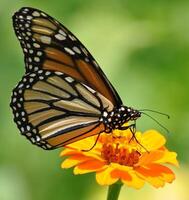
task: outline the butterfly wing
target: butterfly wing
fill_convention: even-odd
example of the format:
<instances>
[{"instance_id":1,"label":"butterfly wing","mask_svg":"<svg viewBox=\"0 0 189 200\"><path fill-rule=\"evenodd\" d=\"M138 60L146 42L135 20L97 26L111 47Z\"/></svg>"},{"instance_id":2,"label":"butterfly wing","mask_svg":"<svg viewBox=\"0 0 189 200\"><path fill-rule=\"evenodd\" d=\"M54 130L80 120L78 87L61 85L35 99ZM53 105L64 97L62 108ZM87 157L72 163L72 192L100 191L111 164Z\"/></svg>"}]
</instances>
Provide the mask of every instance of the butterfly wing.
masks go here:
<instances>
[{"instance_id":1,"label":"butterfly wing","mask_svg":"<svg viewBox=\"0 0 189 200\"><path fill-rule=\"evenodd\" d=\"M45 149L53 149L73 142L83 138L97 134L104 131L104 126L100 121L101 111L106 107L109 111L113 109L113 104L106 98L91 88L64 74L60 72L55 72L44 70L40 70L36 72L26 74L22 79L18 85L13 91L11 106L13 110L15 121L22 134L26 136L31 142Z\"/></svg>"},{"instance_id":2,"label":"butterfly wing","mask_svg":"<svg viewBox=\"0 0 189 200\"><path fill-rule=\"evenodd\" d=\"M13 19L13 25L17 36L20 41L22 47L24 52L25 58L26 72L34 72L39 70L39 69L62 72L72 77L76 80L85 84L97 91L112 102L116 106L123 104L119 96L116 91L103 72L97 63L89 52L82 44L69 30L54 19L45 13L37 9L30 8L26 8L22 8L14 14Z\"/></svg>"}]
</instances>

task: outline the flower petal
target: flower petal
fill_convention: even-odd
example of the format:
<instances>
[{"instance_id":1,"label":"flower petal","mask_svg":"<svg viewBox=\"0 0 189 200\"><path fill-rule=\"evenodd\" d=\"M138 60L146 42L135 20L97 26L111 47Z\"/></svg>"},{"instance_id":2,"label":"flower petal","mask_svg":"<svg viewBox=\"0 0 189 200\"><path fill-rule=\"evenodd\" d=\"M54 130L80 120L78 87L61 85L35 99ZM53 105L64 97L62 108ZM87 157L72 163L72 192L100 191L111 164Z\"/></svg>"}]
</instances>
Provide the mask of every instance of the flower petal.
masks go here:
<instances>
[{"instance_id":1,"label":"flower petal","mask_svg":"<svg viewBox=\"0 0 189 200\"><path fill-rule=\"evenodd\" d=\"M157 150L158 149L163 146L166 142L166 141L165 137L156 131L154 130L151 130L147 131L143 133L141 142L144 147L149 151Z\"/></svg>"},{"instance_id":2,"label":"flower petal","mask_svg":"<svg viewBox=\"0 0 189 200\"><path fill-rule=\"evenodd\" d=\"M126 184L128 186L132 187L136 189L141 189L139 188L143 187L144 183L145 183L143 179L141 177L137 176L135 172L133 171L129 171L130 176L132 177L131 180L132 181L128 181L122 178L122 182Z\"/></svg>"},{"instance_id":3,"label":"flower petal","mask_svg":"<svg viewBox=\"0 0 189 200\"><path fill-rule=\"evenodd\" d=\"M163 187L165 184L165 180L164 182L161 178L157 177L150 177L146 178L146 181L156 188Z\"/></svg>"},{"instance_id":4,"label":"flower petal","mask_svg":"<svg viewBox=\"0 0 189 200\"><path fill-rule=\"evenodd\" d=\"M98 136L91 136L86 138L85 138L81 140L77 141L66 146L66 148L71 148L79 150L83 151L81 150L87 150L91 148L94 144L96 140L96 137Z\"/></svg>"},{"instance_id":5,"label":"flower petal","mask_svg":"<svg viewBox=\"0 0 189 200\"><path fill-rule=\"evenodd\" d=\"M111 177L114 178L122 179L126 181L131 181L132 179L132 178L128 172L123 170L115 169L111 171Z\"/></svg>"},{"instance_id":6,"label":"flower petal","mask_svg":"<svg viewBox=\"0 0 189 200\"><path fill-rule=\"evenodd\" d=\"M135 165L138 166L148 165L148 164L156 162L164 157L165 152L164 151L160 151L156 150L158 151L154 151L147 153L149 152L144 153L140 158L138 163Z\"/></svg>"},{"instance_id":7,"label":"flower petal","mask_svg":"<svg viewBox=\"0 0 189 200\"><path fill-rule=\"evenodd\" d=\"M61 167L61 168L65 169L70 168L76 165L82 161L68 159L66 159L62 162Z\"/></svg>"},{"instance_id":8,"label":"flower petal","mask_svg":"<svg viewBox=\"0 0 189 200\"><path fill-rule=\"evenodd\" d=\"M78 154L82 154L82 152L75 150L67 148L63 150L60 154L61 157L66 156L74 155Z\"/></svg>"},{"instance_id":9,"label":"flower petal","mask_svg":"<svg viewBox=\"0 0 189 200\"><path fill-rule=\"evenodd\" d=\"M119 178L114 178L110 175L112 170L115 169L110 166L105 169L96 173L96 180L98 184L103 185L109 185L113 184L119 180Z\"/></svg>"},{"instance_id":10,"label":"flower petal","mask_svg":"<svg viewBox=\"0 0 189 200\"><path fill-rule=\"evenodd\" d=\"M137 189L141 188L144 184L144 180L137 176L135 171L132 168L132 167L123 166L118 164L113 163L112 166L116 169L112 170L111 174L112 178L117 178L121 179L123 183L124 183L128 186L133 187Z\"/></svg>"},{"instance_id":11,"label":"flower petal","mask_svg":"<svg viewBox=\"0 0 189 200\"><path fill-rule=\"evenodd\" d=\"M158 164L152 164L145 167L140 167L135 169L136 172L139 173L138 175L145 180L151 184L156 188L164 186L165 182L169 182L168 183L172 182L175 178L175 176L171 169L168 168L168 167Z\"/></svg>"},{"instance_id":12,"label":"flower petal","mask_svg":"<svg viewBox=\"0 0 189 200\"><path fill-rule=\"evenodd\" d=\"M148 177L149 176L153 177L160 176L162 174L173 174L172 170L165 166L158 164L150 164L148 165L143 167L139 167L135 169L138 172L144 176Z\"/></svg>"},{"instance_id":13,"label":"flower petal","mask_svg":"<svg viewBox=\"0 0 189 200\"><path fill-rule=\"evenodd\" d=\"M73 156L71 155L77 156L75 155L79 156L83 155L84 156L95 159L102 161L104 161L104 160L101 156L101 152L97 149L93 149L89 151L85 152L86 151L75 150L67 148L63 150L60 154L61 157L66 156Z\"/></svg>"},{"instance_id":14,"label":"flower petal","mask_svg":"<svg viewBox=\"0 0 189 200\"><path fill-rule=\"evenodd\" d=\"M74 174L84 174L86 173L98 171L103 169L104 167L105 169L105 164L107 163L103 162L102 162L98 160L88 160L85 162L83 162L77 165L74 169Z\"/></svg>"},{"instance_id":15,"label":"flower petal","mask_svg":"<svg viewBox=\"0 0 189 200\"><path fill-rule=\"evenodd\" d=\"M64 160L61 165L62 168L69 168L79 164L88 160L92 158L87 157L83 155L78 155L80 154L72 156L71 157Z\"/></svg>"},{"instance_id":16,"label":"flower petal","mask_svg":"<svg viewBox=\"0 0 189 200\"><path fill-rule=\"evenodd\" d=\"M157 188L162 187L164 186L166 182L169 183L170 183L175 179L175 175L173 174L163 174L159 177L147 177L146 180L148 182L152 185Z\"/></svg>"},{"instance_id":17,"label":"flower petal","mask_svg":"<svg viewBox=\"0 0 189 200\"><path fill-rule=\"evenodd\" d=\"M143 154L140 159L136 166L140 166L147 165L153 163L167 163L172 164L176 166L178 166L179 165L177 159L176 160L177 154L174 152L170 152L167 150L159 150L155 151L151 151L153 152Z\"/></svg>"},{"instance_id":18,"label":"flower petal","mask_svg":"<svg viewBox=\"0 0 189 200\"><path fill-rule=\"evenodd\" d=\"M175 174L163 174L163 180L169 183L173 183L172 182L175 178Z\"/></svg>"},{"instance_id":19,"label":"flower petal","mask_svg":"<svg viewBox=\"0 0 189 200\"><path fill-rule=\"evenodd\" d=\"M178 167L179 165L179 164L176 158L177 158L177 153L168 151L166 151L165 150L164 155L160 160L159 158L158 163L167 163L172 164Z\"/></svg>"}]
</instances>

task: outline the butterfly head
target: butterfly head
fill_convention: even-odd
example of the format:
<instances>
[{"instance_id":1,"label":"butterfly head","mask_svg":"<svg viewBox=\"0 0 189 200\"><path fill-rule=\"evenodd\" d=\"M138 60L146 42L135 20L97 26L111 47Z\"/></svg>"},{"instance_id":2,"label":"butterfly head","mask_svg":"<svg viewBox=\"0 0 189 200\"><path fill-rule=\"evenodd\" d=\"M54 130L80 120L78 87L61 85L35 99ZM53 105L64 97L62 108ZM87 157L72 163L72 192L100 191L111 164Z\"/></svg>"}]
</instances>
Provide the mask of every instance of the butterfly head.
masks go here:
<instances>
[{"instance_id":1,"label":"butterfly head","mask_svg":"<svg viewBox=\"0 0 189 200\"><path fill-rule=\"evenodd\" d=\"M141 117L141 112L137 110L130 107L123 107L125 108L125 112L127 115L127 120L135 121L136 120L140 117Z\"/></svg>"}]
</instances>

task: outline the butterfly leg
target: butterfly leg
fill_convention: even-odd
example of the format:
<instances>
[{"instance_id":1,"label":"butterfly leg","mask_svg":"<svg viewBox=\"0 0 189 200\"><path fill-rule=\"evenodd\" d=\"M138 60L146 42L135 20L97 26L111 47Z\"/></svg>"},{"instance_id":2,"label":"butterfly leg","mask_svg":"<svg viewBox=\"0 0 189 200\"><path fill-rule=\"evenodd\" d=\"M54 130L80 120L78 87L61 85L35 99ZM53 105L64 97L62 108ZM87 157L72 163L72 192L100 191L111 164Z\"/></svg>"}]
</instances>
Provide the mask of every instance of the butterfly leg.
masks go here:
<instances>
[{"instance_id":1,"label":"butterfly leg","mask_svg":"<svg viewBox=\"0 0 189 200\"><path fill-rule=\"evenodd\" d=\"M127 126L120 127L119 130L125 130L130 129L131 130L132 128L132 131L130 132L135 133L136 131L136 124L135 123Z\"/></svg>"},{"instance_id":2,"label":"butterfly leg","mask_svg":"<svg viewBox=\"0 0 189 200\"><path fill-rule=\"evenodd\" d=\"M95 142L92 147L86 150L81 150L84 152L88 152L93 149L96 145L100 136L101 133L99 133L95 141Z\"/></svg>"},{"instance_id":3,"label":"butterfly leg","mask_svg":"<svg viewBox=\"0 0 189 200\"><path fill-rule=\"evenodd\" d=\"M149 152L138 140L135 135L136 131L136 123L130 125L129 126L121 127L120 131L121 130L125 130L130 129L130 130L132 134L132 136L129 141L130 142L134 139L145 151L149 153Z\"/></svg>"},{"instance_id":4,"label":"butterfly leg","mask_svg":"<svg viewBox=\"0 0 189 200\"><path fill-rule=\"evenodd\" d=\"M120 126L119 130L125 130L129 129L131 131L132 135L132 136L129 142L133 140L134 138L137 142L138 144L138 142L135 136L136 130L136 124L135 123L127 126L121 127Z\"/></svg>"}]
</instances>

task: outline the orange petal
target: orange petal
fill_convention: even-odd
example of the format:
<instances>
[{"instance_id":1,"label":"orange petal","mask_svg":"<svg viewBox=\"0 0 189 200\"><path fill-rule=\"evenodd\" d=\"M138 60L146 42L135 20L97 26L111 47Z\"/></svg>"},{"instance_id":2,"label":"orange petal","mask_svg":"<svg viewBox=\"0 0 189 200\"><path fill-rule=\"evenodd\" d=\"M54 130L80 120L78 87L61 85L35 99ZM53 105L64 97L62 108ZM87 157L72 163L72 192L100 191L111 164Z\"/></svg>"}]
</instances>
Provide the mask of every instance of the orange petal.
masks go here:
<instances>
[{"instance_id":1,"label":"orange petal","mask_svg":"<svg viewBox=\"0 0 189 200\"><path fill-rule=\"evenodd\" d=\"M67 148L63 150L60 154L61 157L65 156L69 156L73 155L78 156L82 155L87 157L96 159L101 161L105 161L104 160L101 156L101 152L96 150L97 149L92 149L92 150L87 152L83 151L70 149Z\"/></svg>"},{"instance_id":2,"label":"orange petal","mask_svg":"<svg viewBox=\"0 0 189 200\"><path fill-rule=\"evenodd\" d=\"M98 184L103 185L109 185L113 184L119 180L118 178L114 178L110 175L112 170L115 169L110 166L107 167L107 168L96 173L96 180Z\"/></svg>"},{"instance_id":3,"label":"orange petal","mask_svg":"<svg viewBox=\"0 0 189 200\"><path fill-rule=\"evenodd\" d=\"M88 160L85 162L83 162L79 164L74 169L74 174L81 174L97 171L102 170L106 164L107 163L96 160Z\"/></svg>"},{"instance_id":4,"label":"orange petal","mask_svg":"<svg viewBox=\"0 0 189 200\"><path fill-rule=\"evenodd\" d=\"M152 164L147 166L147 168L141 167L140 167L134 170L139 173L138 175L145 180L155 187L157 188L162 187L164 186L165 182L171 183L175 178L175 176L174 174L168 167L157 164Z\"/></svg>"},{"instance_id":5,"label":"orange petal","mask_svg":"<svg viewBox=\"0 0 189 200\"><path fill-rule=\"evenodd\" d=\"M64 149L60 154L61 157L65 156L76 155L78 154L79 155L83 154L82 153L82 152L75 150L68 149Z\"/></svg>"},{"instance_id":6,"label":"orange petal","mask_svg":"<svg viewBox=\"0 0 189 200\"><path fill-rule=\"evenodd\" d=\"M126 181L131 181L132 179L132 178L128 172L126 171L121 170L117 169L115 169L111 171L111 177L114 178L122 179Z\"/></svg>"},{"instance_id":7,"label":"orange petal","mask_svg":"<svg viewBox=\"0 0 189 200\"><path fill-rule=\"evenodd\" d=\"M172 164L176 166L179 166L179 164L176 158L177 156L178 155L174 152L170 152L167 150L156 150L158 151L153 151L149 153L147 153L147 152L143 154L140 158L139 163L138 161L137 166L141 166L150 164L151 163L167 163Z\"/></svg>"},{"instance_id":8,"label":"orange petal","mask_svg":"<svg viewBox=\"0 0 189 200\"><path fill-rule=\"evenodd\" d=\"M147 153L149 152L144 153L140 158L138 164L137 162L137 166L141 166L150 164L154 162L156 162L164 157L165 152L164 151L160 151L156 150L158 151L154 151Z\"/></svg>"},{"instance_id":9,"label":"orange petal","mask_svg":"<svg viewBox=\"0 0 189 200\"><path fill-rule=\"evenodd\" d=\"M165 166L158 164L152 164L148 165L144 167L139 167L134 170L136 171L145 177L149 177L147 176L152 177L161 176L161 174L175 174L172 171L172 170Z\"/></svg>"},{"instance_id":10,"label":"orange petal","mask_svg":"<svg viewBox=\"0 0 189 200\"><path fill-rule=\"evenodd\" d=\"M145 131L147 132L143 133L141 142L144 147L149 151L157 150L158 149L163 146L166 142L166 141L165 137L161 135L161 134L154 130L148 130L150 131Z\"/></svg>"},{"instance_id":11,"label":"orange petal","mask_svg":"<svg viewBox=\"0 0 189 200\"><path fill-rule=\"evenodd\" d=\"M113 163L112 166L116 169L112 170L111 174L112 178L117 178L121 179L123 183L124 183L128 186L138 189L142 187L144 184L144 180L137 176L135 172L132 168L133 167L129 167Z\"/></svg>"},{"instance_id":12,"label":"orange petal","mask_svg":"<svg viewBox=\"0 0 189 200\"><path fill-rule=\"evenodd\" d=\"M81 154L75 154L77 155L73 155L69 157L69 159L74 160L84 161L87 160L91 160L91 157L86 156Z\"/></svg>"},{"instance_id":13,"label":"orange petal","mask_svg":"<svg viewBox=\"0 0 189 200\"><path fill-rule=\"evenodd\" d=\"M93 170L101 168L107 163L96 160L90 160L88 161L87 161L83 163L78 166L80 169L86 169Z\"/></svg>"},{"instance_id":14,"label":"orange petal","mask_svg":"<svg viewBox=\"0 0 189 200\"><path fill-rule=\"evenodd\" d=\"M91 157L88 157L79 153L72 155L71 153L71 156L63 161L61 165L62 168L69 168L74 166L80 163L84 162L88 160L91 160Z\"/></svg>"}]
</instances>

